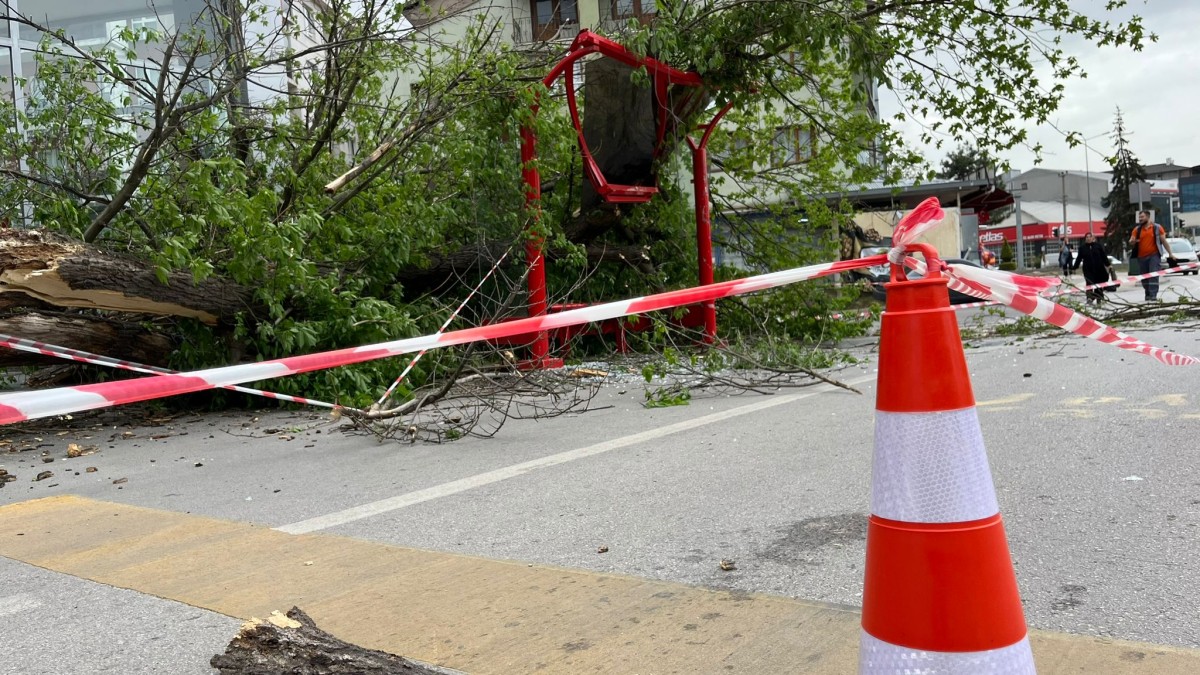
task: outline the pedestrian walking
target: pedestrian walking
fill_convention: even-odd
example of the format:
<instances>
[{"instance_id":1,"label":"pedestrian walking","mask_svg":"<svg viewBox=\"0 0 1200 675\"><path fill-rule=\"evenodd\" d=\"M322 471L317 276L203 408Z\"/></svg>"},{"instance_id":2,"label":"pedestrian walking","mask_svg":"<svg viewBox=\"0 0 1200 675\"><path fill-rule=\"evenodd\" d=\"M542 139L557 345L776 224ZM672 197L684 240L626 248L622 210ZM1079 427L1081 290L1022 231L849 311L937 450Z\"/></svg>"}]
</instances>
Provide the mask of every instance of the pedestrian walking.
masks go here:
<instances>
[{"instance_id":1,"label":"pedestrian walking","mask_svg":"<svg viewBox=\"0 0 1200 675\"><path fill-rule=\"evenodd\" d=\"M1064 277L1069 277L1071 273L1073 262L1073 256L1070 244L1065 237L1062 240L1062 247L1059 254L1059 264Z\"/></svg>"},{"instance_id":2,"label":"pedestrian walking","mask_svg":"<svg viewBox=\"0 0 1200 675\"><path fill-rule=\"evenodd\" d=\"M1166 241L1164 228L1152 221L1148 210L1141 210L1138 215L1138 224L1131 234L1129 241L1132 251L1131 256L1138 260L1138 274L1151 274L1160 271L1163 257L1174 258ZM1155 275L1142 280L1146 301L1156 301L1159 289L1159 277Z\"/></svg>"},{"instance_id":3,"label":"pedestrian walking","mask_svg":"<svg viewBox=\"0 0 1200 675\"><path fill-rule=\"evenodd\" d=\"M1080 247L1077 257L1072 269L1082 268L1086 286L1092 286L1115 280L1115 274L1110 263L1108 254L1102 243L1097 240L1094 234L1088 233ZM1100 305L1104 298L1104 288L1100 287L1087 290L1087 304L1093 304Z\"/></svg>"}]
</instances>

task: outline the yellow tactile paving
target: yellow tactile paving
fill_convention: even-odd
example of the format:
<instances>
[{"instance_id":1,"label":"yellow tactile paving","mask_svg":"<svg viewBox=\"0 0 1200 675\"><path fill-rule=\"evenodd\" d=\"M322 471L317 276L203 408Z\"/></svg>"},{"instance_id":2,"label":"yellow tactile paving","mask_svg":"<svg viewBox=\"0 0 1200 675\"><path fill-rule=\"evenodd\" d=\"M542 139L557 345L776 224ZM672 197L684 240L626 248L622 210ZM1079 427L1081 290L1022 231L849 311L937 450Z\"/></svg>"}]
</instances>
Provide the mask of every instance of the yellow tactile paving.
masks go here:
<instances>
[{"instance_id":1,"label":"yellow tactile paving","mask_svg":"<svg viewBox=\"0 0 1200 675\"><path fill-rule=\"evenodd\" d=\"M328 535L290 535L257 526L88 500L68 495L0 507L0 555L83 578L139 591L246 619L299 605L325 629L352 642L479 675L534 672L571 674L848 673L856 670L859 616L851 609L762 595L730 593L656 581L395 547ZM1032 633L1034 655L1041 674L1087 673L1155 675L1200 673L1200 651L1052 633Z\"/></svg>"}]
</instances>

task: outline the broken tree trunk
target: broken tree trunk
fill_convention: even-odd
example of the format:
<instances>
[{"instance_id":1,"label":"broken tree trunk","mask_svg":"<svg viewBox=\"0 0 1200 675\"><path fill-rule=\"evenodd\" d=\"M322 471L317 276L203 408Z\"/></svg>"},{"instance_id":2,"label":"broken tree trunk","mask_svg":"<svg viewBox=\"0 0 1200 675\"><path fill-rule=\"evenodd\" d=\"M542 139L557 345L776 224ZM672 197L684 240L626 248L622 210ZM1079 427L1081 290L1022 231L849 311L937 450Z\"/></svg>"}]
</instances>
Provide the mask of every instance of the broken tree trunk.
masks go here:
<instances>
[{"instance_id":1,"label":"broken tree trunk","mask_svg":"<svg viewBox=\"0 0 1200 675\"><path fill-rule=\"evenodd\" d=\"M226 279L212 278L196 283L188 272L171 272L165 285L158 281L153 266L144 261L110 254L90 245L42 232L7 229L0 231L0 296L11 294L30 297L56 307L99 309L131 313L194 318L210 325L231 322L237 312L248 309L252 291Z\"/></svg>"},{"instance_id":2,"label":"broken tree trunk","mask_svg":"<svg viewBox=\"0 0 1200 675\"><path fill-rule=\"evenodd\" d=\"M174 345L168 337L148 330L141 323L94 316L69 315L58 312L29 311L0 317L0 333L149 365L164 366ZM0 349L0 367L68 363L62 359L8 349Z\"/></svg>"},{"instance_id":3,"label":"broken tree trunk","mask_svg":"<svg viewBox=\"0 0 1200 675\"><path fill-rule=\"evenodd\" d=\"M245 624L223 653L212 657L209 664L223 675L439 675L443 672L420 665L402 657L375 650L366 649L343 641L319 629L311 618L296 606L285 616L276 611L266 621L253 619Z\"/></svg>"}]
</instances>

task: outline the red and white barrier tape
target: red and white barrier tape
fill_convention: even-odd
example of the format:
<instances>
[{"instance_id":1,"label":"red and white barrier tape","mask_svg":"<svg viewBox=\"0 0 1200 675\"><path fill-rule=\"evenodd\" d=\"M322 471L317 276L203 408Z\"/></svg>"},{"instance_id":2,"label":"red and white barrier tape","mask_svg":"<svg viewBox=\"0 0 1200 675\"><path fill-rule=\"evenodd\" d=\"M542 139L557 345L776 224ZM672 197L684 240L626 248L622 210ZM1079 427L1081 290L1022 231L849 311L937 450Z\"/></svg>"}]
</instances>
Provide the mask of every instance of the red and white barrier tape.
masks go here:
<instances>
[{"instance_id":1,"label":"red and white barrier tape","mask_svg":"<svg viewBox=\"0 0 1200 675\"><path fill-rule=\"evenodd\" d=\"M1172 268L1161 270L1155 272L1137 275L1131 275L1116 281L1110 281L1079 287L1071 287L1063 288L1053 293L1044 294L1044 297L1056 297L1073 293L1115 286L1132 285L1137 282L1146 279L1164 276L1171 273L1200 268L1200 262L1196 263L1185 263ZM955 310L963 310L1001 304L997 299L974 303L966 303L955 306Z\"/></svg>"},{"instance_id":2,"label":"red and white barrier tape","mask_svg":"<svg viewBox=\"0 0 1200 675\"><path fill-rule=\"evenodd\" d=\"M163 374L178 374L179 371L104 356L85 351L17 337L0 333L0 346L23 351L69 360L154 375ZM342 406L308 398L238 386L229 385L222 388L248 394L295 403L336 409Z\"/></svg>"},{"instance_id":3,"label":"red and white barrier tape","mask_svg":"<svg viewBox=\"0 0 1200 675\"><path fill-rule=\"evenodd\" d=\"M1038 280L1028 277L963 265L948 265L946 272L950 279L950 287L961 292L983 298L992 298L1025 314L1030 315L1081 336L1147 355L1167 365L1178 366L1199 364L1200 360L1151 345L1135 338L1030 291L1030 286L1022 284L1022 280Z\"/></svg>"},{"instance_id":4,"label":"red and white barrier tape","mask_svg":"<svg viewBox=\"0 0 1200 675\"><path fill-rule=\"evenodd\" d=\"M443 333L449 325L507 257L511 249L508 249L500 256L486 274L448 317L438 330L437 334ZM390 397L393 392L401 383L407 375L428 350L424 348L414 356L396 379L375 404L376 407L381 407Z\"/></svg>"},{"instance_id":5,"label":"red and white barrier tape","mask_svg":"<svg viewBox=\"0 0 1200 675\"><path fill-rule=\"evenodd\" d=\"M228 386L378 359L422 350L531 333L699 303L768 289L886 262L923 268L924 264L906 256L905 249L921 234L942 221L945 214L932 197L904 217L893 234L894 247L888 254L810 266L506 322L352 348L175 374L165 374L146 378L0 395L0 424L4 424ZM1148 345L1036 295L1059 282L943 263L941 271L949 278L950 287L986 300L994 299L1077 334L1151 356L1168 365L1195 365L1199 360Z\"/></svg>"},{"instance_id":6,"label":"red and white barrier tape","mask_svg":"<svg viewBox=\"0 0 1200 675\"><path fill-rule=\"evenodd\" d=\"M0 424L4 424L147 400L380 359L421 350L537 332L676 307L759 291L858 268L864 260L869 264L880 264L881 260L866 259L821 264L647 296L506 322L358 347L176 374L165 374L152 377L0 395Z\"/></svg>"}]
</instances>

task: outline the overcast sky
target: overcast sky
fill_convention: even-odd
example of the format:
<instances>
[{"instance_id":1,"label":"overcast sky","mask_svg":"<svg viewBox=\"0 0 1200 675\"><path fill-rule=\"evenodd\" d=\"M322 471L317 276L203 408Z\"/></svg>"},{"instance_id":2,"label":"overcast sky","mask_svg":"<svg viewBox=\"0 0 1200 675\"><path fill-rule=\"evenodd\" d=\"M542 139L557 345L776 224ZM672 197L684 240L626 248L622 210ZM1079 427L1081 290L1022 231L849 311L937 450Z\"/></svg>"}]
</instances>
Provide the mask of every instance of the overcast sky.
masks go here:
<instances>
[{"instance_id":1,"label":"overcast sky","mask_svg":"<svg viewBox=\"0 0 1200 675\"><path fill-rule=\"evenodd\" d=\"M1132 151L1144 165L1166 162L1169 158L1179 165L1200 165L1200 82L1200 0L1132 0L1124 16L1135 13L1143 17L1147 31L1158 35L1158 42L1149 44L1140 52L1114 48L1101 49L1074 41L1063 46L1080 60L1089 78L1067 82L1065 99L1050 120L1060 129L1077 131L1087 138L1100 137L1087 141L1092 150L1088 162L1092 171L1106 170L1104 159L1115 152L1111 137L1116 105L1121 107ZM1048 126L1030 129L1031 145L1039 142L1044 146L1042 162L1036 164L1032 150L1017 146L1005 156L1014 169L1026 170L1038 166L1054 169L1085 170L1085 148L1070 148L1063 140L1063 134ZM1073 0L1072 6L1087 8L1091 16L1101 16L1105 0ZM893 94L880 91L882 113L886 116L900 110ZM942 149L926 148L926 153L935 168L953 143L948 141ZM917 125L910 123L902 128L911 143L917 144Z\"/></svg>"}]
</instances>

